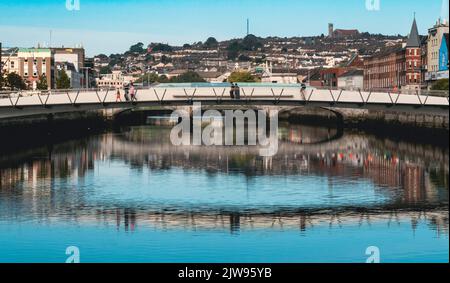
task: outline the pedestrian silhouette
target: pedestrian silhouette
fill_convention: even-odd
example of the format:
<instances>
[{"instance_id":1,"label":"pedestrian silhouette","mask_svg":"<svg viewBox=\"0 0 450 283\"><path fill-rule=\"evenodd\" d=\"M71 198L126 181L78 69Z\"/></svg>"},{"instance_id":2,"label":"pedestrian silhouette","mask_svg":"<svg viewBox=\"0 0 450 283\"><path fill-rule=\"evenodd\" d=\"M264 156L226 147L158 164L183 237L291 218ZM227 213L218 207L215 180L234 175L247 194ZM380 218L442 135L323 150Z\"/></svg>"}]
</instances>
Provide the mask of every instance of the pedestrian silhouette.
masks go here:
<instances>
[{"instance_id":1,"label":"pedestrian silhouette","mask_svg":"<svg viewBox=\"0 0 450 283\"><path fill-rule=\"evenodd\" d=\"M234 94L236 100L240 100L240 87L236 84L235 83Z\"/></svg>"},{"instance_id":2,"label":"pedestrian silhouette","mask_svg":"<svg viewBox=\"0 0 450 283\"><path fill-rule=\"evenodd\" d=\"M233 99L235 98L235 94L234 96L235 90L235 86L233 82L231 85L230 94L230 98Z\"/></svg>"}]
</instances>

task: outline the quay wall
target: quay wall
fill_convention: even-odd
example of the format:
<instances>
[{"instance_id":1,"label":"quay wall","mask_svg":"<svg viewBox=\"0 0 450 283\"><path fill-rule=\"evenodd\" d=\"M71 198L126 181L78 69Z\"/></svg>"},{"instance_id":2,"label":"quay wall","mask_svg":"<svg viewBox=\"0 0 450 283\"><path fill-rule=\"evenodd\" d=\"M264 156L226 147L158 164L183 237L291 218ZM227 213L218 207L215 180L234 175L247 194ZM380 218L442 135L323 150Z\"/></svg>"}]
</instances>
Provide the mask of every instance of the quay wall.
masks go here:
<instances>
[{"instance_id":1,"label":"quay wall","mask_svg":"<svg viewBox=\"0 0 450 283\"><path fill-rule=\"evenodd\" d=\"M280 118L299 122L303 121L310 122L316 121L320 123L327 122L335 122L342 123L344 127L355 128L373 127L377 125L381 127L387 126L392 127L428 128L430 129L449 130L449 116L412 113L408 113L384 111L349 109L333 108L335 109L311 108L298 108L294 109L289 109L280 113Z\"/></svg>"}]
</instances>

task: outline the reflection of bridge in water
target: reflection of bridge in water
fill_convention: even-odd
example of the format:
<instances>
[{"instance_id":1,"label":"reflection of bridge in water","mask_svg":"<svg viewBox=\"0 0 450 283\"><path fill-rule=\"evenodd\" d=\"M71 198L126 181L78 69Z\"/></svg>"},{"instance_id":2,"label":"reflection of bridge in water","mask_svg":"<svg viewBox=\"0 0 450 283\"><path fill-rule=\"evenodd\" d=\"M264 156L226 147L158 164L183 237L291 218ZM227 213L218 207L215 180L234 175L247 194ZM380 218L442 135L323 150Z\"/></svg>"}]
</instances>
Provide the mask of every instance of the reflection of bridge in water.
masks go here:
<instances>
[{"instance_id":1,"label":"reflection of bridge in water","mask_svg":"<svg viewBox=\"0 0 450 283\"><path fill-rule=\"evenodd\" d=\"M410 222L413 231L419 221L424 221L435 229L438 234L448 234L448 226L449 222L448 211L437 210L433 211L387 211L374 213L368 212L307 214L294 214L290 215L274 214L259 215L243 214L233 213L235 214L180 214L141 212L137 212L133 210L125 209L124 210L108 211L103 211L96 214L96 216L83 219L83 217L79 218L80 221L115 222L118 229L121 227L126 230L132 230L137 224L154 227L162 229L176 229L180 228L191 229L213 229L230 230L231 232L244 231L258 229L291 230L297 229L301 231L306 231L318 226L324 226L340 228L344 226L368 226L378 223L389 225L398 225L402 222Z\"/></svg>"},{"instance_id":2,"label":"reflection of bridge in water","mask_svg":"<svg viewBox=\"0 0 450 283\"><path fill-rule=\"evenodd\" d=\"M73 223L93 225L115 226L118 230L133 231L139 228L149 228L163 230L217 230L228 231L232 233L247 232L254 230L267 230L280 231L297 230L303 233L318 227L327 227L331 229L340 229L344 227L360 227L384 224L387 228L407 224L414 231L420 223L424 223L436 232L436 236L449 235L449 219L448 210L444 209L367 211L324 211L313 213L272 213L264 214L238 213L217 211L205 212L186 212L180 213L161 210L150 210L130 208L123 208L107 209L99 207L80 207L75 210L68 207L61 212L51 208L38 213L38 219L50 224L55 221L63 221L67 223ZM10 215L7 213L0 216L0 220L9 219Z\"/></svg>"}]
</instances>

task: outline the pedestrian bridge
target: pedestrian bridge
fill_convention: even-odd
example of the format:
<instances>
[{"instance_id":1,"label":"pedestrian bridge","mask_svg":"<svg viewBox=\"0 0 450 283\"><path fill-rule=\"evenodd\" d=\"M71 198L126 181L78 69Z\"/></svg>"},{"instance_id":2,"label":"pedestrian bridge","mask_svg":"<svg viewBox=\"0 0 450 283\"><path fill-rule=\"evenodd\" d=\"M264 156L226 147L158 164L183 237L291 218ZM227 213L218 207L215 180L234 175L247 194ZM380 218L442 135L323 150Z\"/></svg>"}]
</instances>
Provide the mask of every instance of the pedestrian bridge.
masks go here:
<instances>
[{"instance_id":1,"label":"pedestrian bridge","mask_svg":"<svg viewBox=\"0 0 450 283\"><path fill-rule=\"evenodd\" d=\"M0 93L0 119L50 114L108 109L127 109L151 107L165 109L172 107L189 106L198 101L208 107L225 107L229 108L244 107L254 108L271 106L290 107L310 107L375 110L397 112L408 112L435 115L449 115L449 99L448 92L412 92L408 93L390 92L385 90L369 91L308 88L302 89L301 85L251 84L240 84L240 100L230 98L230 84L210 84L206 85L198 84L162 84L146 88L137 88L136 93L136 101L125 102L123 90L121 90L121 100L117 100L117 91L113 89L54 90L46 92L6 92Z\"/></svg>"}]
</instances>

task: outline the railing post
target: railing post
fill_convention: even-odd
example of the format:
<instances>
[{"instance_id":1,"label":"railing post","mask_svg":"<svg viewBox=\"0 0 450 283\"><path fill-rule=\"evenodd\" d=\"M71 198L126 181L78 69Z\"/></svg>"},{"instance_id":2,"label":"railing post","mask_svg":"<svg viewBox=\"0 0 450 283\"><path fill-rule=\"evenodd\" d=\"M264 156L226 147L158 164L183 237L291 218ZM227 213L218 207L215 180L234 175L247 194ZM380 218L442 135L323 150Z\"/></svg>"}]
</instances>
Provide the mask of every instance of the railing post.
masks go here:
<instances>
[{"instance_id":1,"label":"railing post","mask_svg":"<svg viewBox=\"0 0 450 283\"><path fill-rule=\"evenodd\" d=\"M415 90L415 92L420 104L423 106L423 104L420 97L419 92L418 90Z\"/></svg>"}]
</instances>

